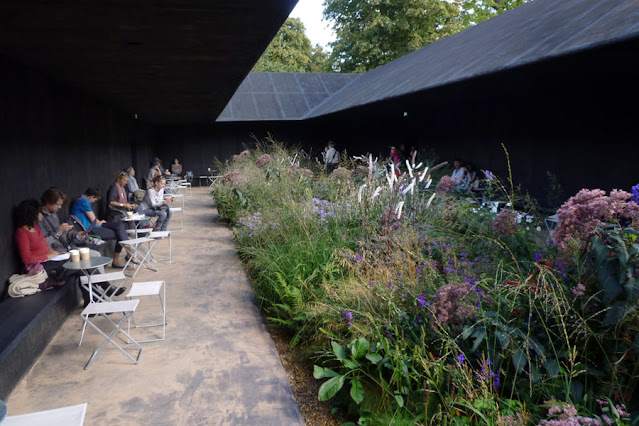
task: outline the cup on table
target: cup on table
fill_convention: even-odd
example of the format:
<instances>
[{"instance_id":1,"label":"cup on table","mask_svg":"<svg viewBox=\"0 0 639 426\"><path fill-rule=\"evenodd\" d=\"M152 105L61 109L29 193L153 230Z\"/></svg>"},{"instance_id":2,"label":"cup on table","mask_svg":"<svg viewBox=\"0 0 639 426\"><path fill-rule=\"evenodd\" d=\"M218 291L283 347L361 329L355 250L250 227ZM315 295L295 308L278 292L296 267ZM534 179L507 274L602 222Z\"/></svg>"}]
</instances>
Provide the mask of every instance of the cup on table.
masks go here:
<instances>
[{"instance_id":1,"label":"cup on table","mask_svg":"<svg viewBox=\"0 0 639 426\"><path fill-rule=\"evenodd\" d=\"M133 213L132 211L128 211L126 212L127 218L132 219L133 217Z\"/></svg>"},{"instance_id":2,"label":"cup on table","mask_svg":"<svg viewBox=\"0 0 639 426\"><path fill-rule=\"evenodd\" d=\"M71 262L79 262L80 260L80 251L75 249L73 249L69 251L70 255L70 258Z\"/></svg>"},{"instance_id":3,"label":"cup on table","mask_svg":"<svg viewBox=\"0 0 639 426\"><path fill-rule=\"evenodd\" d=\"M89 260L90 256L90 249L88 248L80 248L79 251L81 260Z\"/></svg>"}]
</instances>

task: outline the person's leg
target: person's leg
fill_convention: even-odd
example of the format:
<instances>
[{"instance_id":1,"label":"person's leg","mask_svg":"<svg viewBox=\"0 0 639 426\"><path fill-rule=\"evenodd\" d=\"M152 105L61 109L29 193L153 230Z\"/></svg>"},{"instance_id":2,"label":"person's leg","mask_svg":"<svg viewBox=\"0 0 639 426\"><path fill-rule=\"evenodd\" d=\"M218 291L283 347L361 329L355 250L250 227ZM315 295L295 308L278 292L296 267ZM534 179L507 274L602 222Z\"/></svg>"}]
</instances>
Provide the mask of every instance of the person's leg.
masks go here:
<instances>
[{"instance_id":1,"label":"person's leg","mask_svg":"<svg viewBox=\"0 0 639 426\"><path fill-rule=\"evenodd\" d=\"M172 215L172 213L168 207L165 212L166 216L163 222L162 223L160 230L162 231L166 231L170 220Z\"/></svg>"},{"instance_id":2,"label":"person's leg","mask_svg":"<svg viewBox=\"0 0 639 426\"><path fill-rule=\"evenodd\" d=\"M157 210L156 212L158 219L155 225L154 229L165 230L166 228L165 221L166 223L167 217L167 211L165 210Z\"/></svg>"}]
</instances>

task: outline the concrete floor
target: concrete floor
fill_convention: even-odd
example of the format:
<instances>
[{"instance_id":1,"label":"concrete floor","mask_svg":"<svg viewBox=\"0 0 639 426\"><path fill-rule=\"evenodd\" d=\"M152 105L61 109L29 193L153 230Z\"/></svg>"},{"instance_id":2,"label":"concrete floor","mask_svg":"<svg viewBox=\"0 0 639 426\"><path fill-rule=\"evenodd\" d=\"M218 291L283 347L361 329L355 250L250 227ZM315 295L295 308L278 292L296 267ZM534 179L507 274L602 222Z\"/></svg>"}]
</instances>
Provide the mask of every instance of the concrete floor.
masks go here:
<instances>
[{"instance_id":1,"label":"concrete floor","mask_svg":"<svg viewBox=\"0 0 639 426\"><path fill-rule=\"evenodd\" d=\"M185 230L173 232L173 265L160 268L158 272L141 269L134 281L166 280L167 286L167 340L163 342L145 343L140 363L136 365L110 344L87 370L83 369L93 351L104 339L94 331L88 330L81 348L77 349L81 329L80 307L65 323L42 355L8 398L9 416L88 402L85 425L302 425L303 421L286 375L262 317L255 304L255 298L242 264L237 255L231 232L225 225L216 222L218 216L208 189L195 187L191 198L186 200ZM148 297L142 299L137 317L142 321L159 311L159 302ZM132 336L140 339L152 337L159 329L132 330ZM166 250L162 241L155 247L158 254ZM173 225L179 225L179 214L172 218Z\"/></svg>"}]
</instances>

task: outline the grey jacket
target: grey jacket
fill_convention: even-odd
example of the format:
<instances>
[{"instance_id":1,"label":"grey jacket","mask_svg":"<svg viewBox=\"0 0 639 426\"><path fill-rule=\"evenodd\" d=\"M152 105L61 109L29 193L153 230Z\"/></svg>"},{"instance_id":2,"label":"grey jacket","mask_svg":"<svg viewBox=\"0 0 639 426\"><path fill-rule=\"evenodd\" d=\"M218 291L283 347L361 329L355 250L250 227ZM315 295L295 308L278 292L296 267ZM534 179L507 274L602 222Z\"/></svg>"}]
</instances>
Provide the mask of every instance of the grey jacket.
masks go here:
<instances>
[{"instance_id":1,"label":"grey jacket","mask_svg":"<svg viewBox=\"0 0 639 426\"><path fill-rule=\"evenodd\" d=\"M53 250L60 252L64 252L68 251L68 247L74 240L77 236L76 230L72 230L65 232L61 232L59 228L60 226L60 221L57 213L49 213L42 209L42 219L38 224L46 241L48 246Z\"/></svg>"}]
</instances>

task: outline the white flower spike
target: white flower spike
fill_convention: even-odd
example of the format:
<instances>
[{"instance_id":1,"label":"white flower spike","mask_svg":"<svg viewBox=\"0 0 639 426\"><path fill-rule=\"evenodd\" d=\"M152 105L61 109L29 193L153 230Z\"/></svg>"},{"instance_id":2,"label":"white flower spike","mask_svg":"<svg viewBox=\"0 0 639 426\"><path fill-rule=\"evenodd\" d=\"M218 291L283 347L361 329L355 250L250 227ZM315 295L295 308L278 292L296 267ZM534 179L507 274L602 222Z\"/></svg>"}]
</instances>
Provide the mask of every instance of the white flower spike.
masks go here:
<instances>
[{"instance_id":1,"label":"white flower spike","mask_svg":"<svg viewBox=\"0 0 639 426\"><path fill-rule=\"evenodd\" d=\"M436 193L433 193L428 200L426 205L426 209L428 209L430 206L432 202L436 195Z\"/></svg>"},{"instance_id":2,"label":"white flower spike","mask_svg":"<svg viewBox=\"0 0 639 426\"><path fill-rule=\"evenodd\" d=\"M358 194L358 202L361 203L361 201L362 193L364 189L364 188L368 185L365 184L361 185Z\"/></svg>"}]
</instances>

